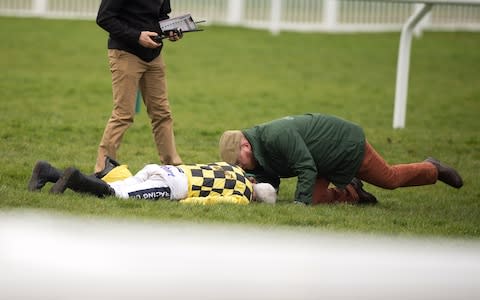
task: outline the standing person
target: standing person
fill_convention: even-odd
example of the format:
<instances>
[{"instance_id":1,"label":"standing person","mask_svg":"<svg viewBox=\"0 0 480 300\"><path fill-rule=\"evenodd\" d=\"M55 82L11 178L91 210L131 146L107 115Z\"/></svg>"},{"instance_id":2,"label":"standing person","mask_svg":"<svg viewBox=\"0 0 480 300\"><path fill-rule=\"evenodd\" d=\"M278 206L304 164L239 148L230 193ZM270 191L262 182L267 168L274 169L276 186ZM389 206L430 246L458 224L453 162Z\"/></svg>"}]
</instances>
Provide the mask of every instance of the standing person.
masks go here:
<instances>
[{"instance_id":1,"label":"standing person","mask_svg":"<svg viewBox=\"0 0 480 300\"><path fill-rule=\"evenodd\" d=\"M104 131L98 150L95 172L100 172L104 167L105 156L115 159L124 134L134 121L136 97L137 90L140 89L151 122L153 134L159 156L162 163L176 165L181 164L182 160L177 153L173 129L173 120L167 93L166 70L161 53L163 41L155 42L152 38L161 33L159 20L168 19L171 11L170 0L138 0L134 1L120 0L102 0L98 12L96 21L98 25L109 33L108 44L108 53L110 69L112 75L113 111ZM178 41L182 36L181 31L170 31L169 36L169 41Z\"/></svg>"},{"instance_id":2,"label":"standing person","mask_svg":"<svg viewBox=\"0 0 480 300\"><path fill-rule=\"evenodd\" d=\"M362 188L362 180L376 186L388 189L433 184L438 180L458 189L463 185L462 177L455 170L432 158L428 158L422 162L393 165L388 164L367 141L362 128L357 125L334 116L319 114L304 114L306 115L289 116L240 131L230 130L223 133L219 143L221 159L232 164L237 164L248 172L272 178L271 182L278 181L278 177L298 177L295 200L305 204L332 203L340 202L355 203L373 200ZM336 188L329 188L330 183L334 184Z\"/></svg>"}]
</instances>

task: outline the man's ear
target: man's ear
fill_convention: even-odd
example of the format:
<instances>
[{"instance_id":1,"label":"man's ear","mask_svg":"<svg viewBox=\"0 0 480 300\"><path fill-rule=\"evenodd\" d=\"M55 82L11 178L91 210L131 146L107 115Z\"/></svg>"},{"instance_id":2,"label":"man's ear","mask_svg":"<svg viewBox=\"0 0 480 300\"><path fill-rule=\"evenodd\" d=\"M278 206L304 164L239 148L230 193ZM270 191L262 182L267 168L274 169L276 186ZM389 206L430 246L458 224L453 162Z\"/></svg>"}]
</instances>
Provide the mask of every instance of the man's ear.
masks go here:
<instances>
[{"instance_id":1,"label":"man's ear","mask_svg":"<svg viewBox=\"0 0 480 300\"><path fill-rule=\"evenodd\" d=\"M251 146L248 140L244 137L242 137L241 142L241 147L245 146L249 149L251 149Z\"/></svg>"}]
</instances>

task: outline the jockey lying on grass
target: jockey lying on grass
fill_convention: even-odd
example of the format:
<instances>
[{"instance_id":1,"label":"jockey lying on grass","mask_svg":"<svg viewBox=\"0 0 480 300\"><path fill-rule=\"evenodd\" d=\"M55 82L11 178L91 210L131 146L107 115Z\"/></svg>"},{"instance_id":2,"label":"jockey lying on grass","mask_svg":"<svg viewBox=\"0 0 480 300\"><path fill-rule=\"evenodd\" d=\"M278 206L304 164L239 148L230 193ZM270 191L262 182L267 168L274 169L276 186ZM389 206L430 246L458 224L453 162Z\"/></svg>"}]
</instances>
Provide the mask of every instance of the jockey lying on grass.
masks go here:
<instances>
[{"instance_id":1,"label":"jockey lying on grass","mask_svg":"<svg viewBox=\"0 0 480 300\"><path fill-rule=\"evenodd\" d=\"M126 165L121 165L111 159L106 158L106 166L104 170L94 175L85 175L75 168L71 167L62 172L45 161L38 161L34 167L28 187L30 191L38 191L48 182L55 182L50 192L58 194L62 193L68 188L77 192L92 194L99 197L112 196L125 199L130 198L150 200L173 200L188 203L210 204L221 203L247 204L253 201L275 203L276 199L276 190L269 183L253 183L248 180L244 172L240 167L223 162L204 164L178 165L179 166L151 164L147 165L133 176Z\"/></svg>"}]
</instances>

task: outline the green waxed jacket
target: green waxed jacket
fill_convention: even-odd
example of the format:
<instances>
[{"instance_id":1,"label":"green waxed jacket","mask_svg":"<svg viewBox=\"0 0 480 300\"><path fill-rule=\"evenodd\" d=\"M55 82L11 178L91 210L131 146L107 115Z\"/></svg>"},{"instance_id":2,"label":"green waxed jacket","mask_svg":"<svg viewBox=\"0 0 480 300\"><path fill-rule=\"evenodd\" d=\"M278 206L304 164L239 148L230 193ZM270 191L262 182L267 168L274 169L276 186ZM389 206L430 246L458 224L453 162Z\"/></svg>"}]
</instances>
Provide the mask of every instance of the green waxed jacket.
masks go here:
<instances>
[{"instance_id":1,"label":"green waxed jacket","mask_svg":"<svg viewBox=\"0 0 480 300\"><path fill-rule=\"evenodd\" d=\"M355 124L334 116L319 114L306 114L304 115L289 116L253 127L242 131L252 146L252 150L257 163L257 169L248 172L279 178L298 177L295 200L309 204L312 200L312 192L317 177L324 177L341 189L350 182L358 171L364 156L365 136L362 128Z\"/></svg>"}]
</instances>

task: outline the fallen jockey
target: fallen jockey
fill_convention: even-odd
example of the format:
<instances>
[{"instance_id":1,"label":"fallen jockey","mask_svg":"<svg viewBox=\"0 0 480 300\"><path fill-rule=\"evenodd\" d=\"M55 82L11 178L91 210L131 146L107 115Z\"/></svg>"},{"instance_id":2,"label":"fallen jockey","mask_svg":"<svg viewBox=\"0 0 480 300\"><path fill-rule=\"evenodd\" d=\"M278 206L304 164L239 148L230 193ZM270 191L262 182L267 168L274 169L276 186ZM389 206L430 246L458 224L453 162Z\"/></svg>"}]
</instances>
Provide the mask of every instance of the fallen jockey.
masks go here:
<instances>
[{"instance_id":1,"label":"fallen jockey","mask_svg":"<svg viewBox=\"0 0 480 300\"><path fill-rule=\"evenodd\" d=\"M177 165L179 166L151 164L147 165L134 175L128 170L128 166L119 163L107 157L104 170L92 175L86 175L73 167L69 167L63 172L45 161L38 161L33 169L28 186L29 191L40 191L48 181L54 183L50 192L56 194L62 194L67 188L76 192L94 195L98 197L113 196L124 199L129 198L151 200L171 200L186 203L211 204L220 203L248 204L252 201L264 202L272 204L276 202L277 193L273 186L267 183L253 183L247 179L244 171L240 167L223 162L205 164Z\"/></svg>"}]
</instances>

